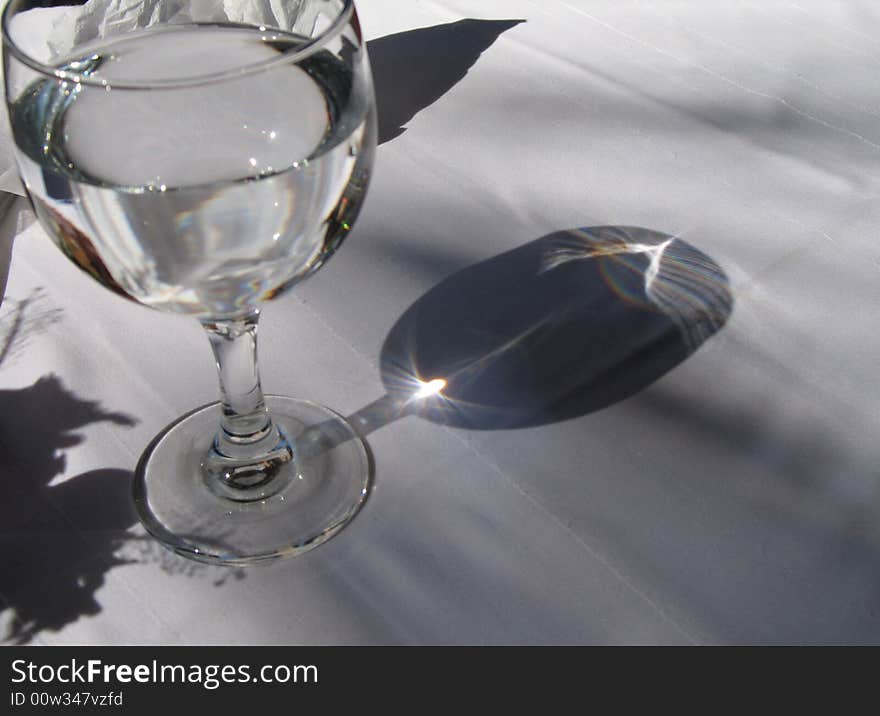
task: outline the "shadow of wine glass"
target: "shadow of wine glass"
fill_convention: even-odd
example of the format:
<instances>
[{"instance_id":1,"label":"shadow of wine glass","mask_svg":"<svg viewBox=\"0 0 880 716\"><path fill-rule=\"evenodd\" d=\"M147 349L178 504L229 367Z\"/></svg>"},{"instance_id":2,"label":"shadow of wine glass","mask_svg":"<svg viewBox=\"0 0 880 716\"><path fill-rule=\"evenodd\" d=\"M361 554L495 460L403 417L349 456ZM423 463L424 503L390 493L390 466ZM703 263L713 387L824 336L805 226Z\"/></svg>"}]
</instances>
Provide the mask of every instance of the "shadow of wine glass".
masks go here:
<instances>
[{"instance_id":1,"label":"shadow of wine glass","mask_svg":"<svg viewBox=\"0 0 880 716\"><path fill-rule=\"evenodd\" d=\"M404 127L417 113L435 102L466 76L467 72L503 32L525 21L523 20L488 20L464 19L459 21L389 35L369 41L367 45L372 70L378 113L378 140L380 144L394 139L405 131Z\"/></svg>"},{"instance_id":2,"label":"shadow of wine glass","mask_svg":"<svg viewBox=\"0 0 880 716\"><path fill-rule=\"evenodd\" d=\"M422 296L401 316L387 336L381 351L380 370L386 394L348 418L364 436L396 419L413 414L443 425L480 430L523 428L557 422L602 409L639 392L686 359L726 323L734 306L726 274L710 257L677 237L639 227L599 226L550 234L453 274Z\"/></svg>"}]
</instances>

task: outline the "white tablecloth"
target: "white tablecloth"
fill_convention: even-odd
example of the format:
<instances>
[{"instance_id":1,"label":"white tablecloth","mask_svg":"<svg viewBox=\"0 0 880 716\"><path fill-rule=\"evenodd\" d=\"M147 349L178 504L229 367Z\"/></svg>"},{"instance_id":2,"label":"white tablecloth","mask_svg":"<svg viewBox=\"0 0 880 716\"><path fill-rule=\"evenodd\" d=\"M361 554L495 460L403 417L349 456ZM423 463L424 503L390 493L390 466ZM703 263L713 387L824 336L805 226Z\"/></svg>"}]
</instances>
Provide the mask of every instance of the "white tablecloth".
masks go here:
<instances>
[{"instance_id":1,"label":"white tablecloth","mask_svg":"<svg viewBox=\"0 0 880 716\"><path fill-rule=\"evenodd\" d=\"M261 361L266 392L307 397L360 419L375 458L375 491L353 523L328 543L299 558L245 571L206 567L175 557L144 536L130 505L131 470L150 437L181 413L215 398L217 378L199 325L121 301L78 272L52 245L18 200L4 213L0 275L8 274L0 316L0 478L6 491L0 507L0 625L8 640L44 644L849 643L880 642L880 254L875 235L880 222L880 8L871 0L858 1L362 0L358 8L374 59L383 137L367 202L352 237L327 267L294 292L267 306L261 324ZM433 371L466 354L480 367L467 403L444 415L415 413L392 420L380 409L393 383L388 364L402 333L415 331Z\"/></svg>"}]
</instances>

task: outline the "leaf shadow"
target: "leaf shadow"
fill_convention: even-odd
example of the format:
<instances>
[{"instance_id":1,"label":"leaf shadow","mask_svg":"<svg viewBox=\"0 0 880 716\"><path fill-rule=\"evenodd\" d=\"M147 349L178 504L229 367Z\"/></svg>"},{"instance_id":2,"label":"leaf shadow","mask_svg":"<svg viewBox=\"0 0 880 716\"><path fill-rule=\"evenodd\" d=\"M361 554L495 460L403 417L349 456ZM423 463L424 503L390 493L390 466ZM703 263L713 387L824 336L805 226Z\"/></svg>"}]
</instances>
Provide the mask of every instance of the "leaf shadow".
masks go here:
<instances>
[{"instance_id":1,"label":"leaf shadow","mask_svg":"<svg viewBox=\"0 0 880 716\"><path fill-rule=\"evenodd\" d=\"M66 470L65 450L81 443L84 438L76 430L100 421L122 426L133 426L136 420L125 414L105 410L98 402L83 400L67 389L56 375L47 375L25 388L0 390L0 477L7 497L0 504L0 593L13 618L6 640L24 644L45 629L57 630L83 616L101 611L94 594L103 584L106 573L116 565L127 563L114 554L126 531L136 523L130 499L131 472L119 469L95 469L56 483Z\"/></svg>"},{"instance_id":2,"label":"leaf shadow","mask_svg":"<svg viewBox=\"0 0 880 716\"><path fill-rule=\"evenodd\" d=\"M411 30L386 36L369 41L367 45L373 76L378 114L378 140L380 144L400 136L405 131L405 125L420 111L438 100L463 78L480 57L502 33L525 21L464 19L456 22Z\"/></svg>"}]
</instances>

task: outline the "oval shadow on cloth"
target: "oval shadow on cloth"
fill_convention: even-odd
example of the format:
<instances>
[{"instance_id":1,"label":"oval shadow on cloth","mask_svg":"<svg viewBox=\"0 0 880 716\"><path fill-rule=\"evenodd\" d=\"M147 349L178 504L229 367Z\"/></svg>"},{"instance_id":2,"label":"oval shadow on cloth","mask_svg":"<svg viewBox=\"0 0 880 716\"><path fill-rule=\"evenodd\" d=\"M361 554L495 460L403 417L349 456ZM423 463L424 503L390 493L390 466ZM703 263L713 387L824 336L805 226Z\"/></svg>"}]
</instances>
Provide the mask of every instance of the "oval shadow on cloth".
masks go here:
<instances>
[{"instance_id":1,"label":"oval shadow on cloth","mask_svg":"<svg viewBox=\"0 0 880 716\"><path fill-rule=\"evenodd\" d=\"M542 425L590 413L633 395L679 364L725 324L734 307L727 276L710 257L678 238L644 228L601 226L553 233L453 274L420 298L399 318L382 347L380 365L383 384L400 414L416 414L442 424L471 429L503 429Z\"/></svg>"}]
</instances>

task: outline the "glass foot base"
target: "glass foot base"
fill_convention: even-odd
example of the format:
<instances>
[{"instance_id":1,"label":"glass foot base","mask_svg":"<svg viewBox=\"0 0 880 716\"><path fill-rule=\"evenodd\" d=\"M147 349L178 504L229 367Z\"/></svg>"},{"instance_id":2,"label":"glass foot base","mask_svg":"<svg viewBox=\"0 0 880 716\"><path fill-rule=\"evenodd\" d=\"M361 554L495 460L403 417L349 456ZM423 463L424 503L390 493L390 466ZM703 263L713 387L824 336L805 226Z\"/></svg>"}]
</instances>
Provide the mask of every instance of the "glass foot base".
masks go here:
<instances>
[{"instance_id":1,"label":"glass foot base","mask_svg":"<svg viewBox=\"0 0 880 716\"><path fill-rule=\"evenodd\" d=\"M264 498L251 500L231 499L209 485L202 464L210 449L220 421L219 402L196 409L169 426L153 439L137 465L134 482L134 497L138 513L148 532L165 546L183 556L203 562L236 565L246 565L299 554L325 542L349 522L365 502L371 483L371 463L365 445L345 419L328 409L306 401L278 396L266 396L266 402L276 425L293 444L294 460L288 463L287 472L273 477L281 487Z\"/></svg>"}]
</instances>

